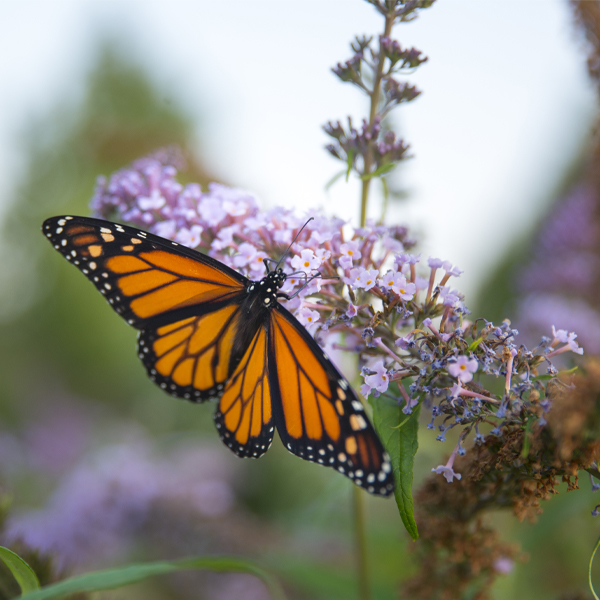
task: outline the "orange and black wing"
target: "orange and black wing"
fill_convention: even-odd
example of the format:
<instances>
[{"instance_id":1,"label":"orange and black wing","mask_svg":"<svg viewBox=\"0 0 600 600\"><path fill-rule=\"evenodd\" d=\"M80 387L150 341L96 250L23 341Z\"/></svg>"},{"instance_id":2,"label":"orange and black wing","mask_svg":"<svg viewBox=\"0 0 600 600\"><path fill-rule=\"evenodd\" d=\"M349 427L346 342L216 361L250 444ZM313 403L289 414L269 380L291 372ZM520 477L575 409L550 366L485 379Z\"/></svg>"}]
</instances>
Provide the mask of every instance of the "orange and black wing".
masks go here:
<instances>
[{"instance_id":1,"label":"orange and black wing","mask_svg":"<svg viewBox=\"0 0 600 600\"><path fill-rule=\"evenodd\" d=\"M234 453L243 458L249 457L258 458L267 451L271 444L274 430L272 410L272 397L269 376L268 345L268 333L264 326L260 326L224 389L214 418L217 429L222 440Z\"/></svg>"},{"instance_id":2,"label":"orange and black wing","mask_svg":"<svg viewBox=\"0 0 600 600\"><path fill-rule=\"evenodd\" d=\"M269 378L275 423L284 446L291 452L304 459L334 468L371 493L384 496L390 495L394 489L394 481L389 457L368 419L361 403L346 380L338 371L306 330L286 309L278 304L272 312L269 326L268 359Z\"/></svg>"},{"instance_id":3,"label":"orange and black wing","mask_svg":"<svg viewBox=\"0 0 600 600\"><path fill-rule=\"evenodd\" d=\"M96 286L116 312L131 325L141 330L138 337L138 352L152 380L171 394L194 401L202 401L220 394L238 357L232 358L235 337L239 324L240 304L245 296L249 280L216 260L180 245L137 229L98 219L65 216L48 219L43 226L43 231L57 250L84 273Z\"/></svg>"},{"instance_id":4,"label":"orange and black wing","mask_svg":"<svg viewBox=\"0 0 600 600\"><path fill-rule=\"evenodd\" d=\"M151 323L154 327L194 315L210 312L227 303L241 301L249 280L220 262L198 252L141 230L102 220L82 217L63 216L50 218L43 223L43 232L58 251L88 277L116 311L132 326L141 329Z\"/></svg>"},{"instance_id":5,"label":"orange and black wing","mask_svg":"<svg viewBox=\"0 0 600 600\"><path fill-rule=\"evenodd\" d=\"M143 329L138 336L138 353L147 370L150 379L171 395L198 402L204 401L222 394L225 383L230 377L230 371L236 362L236 357L232 357L234 344L240 321L240 305L228 303L200 316L192 316L164 325Z\"/></svg>"}]
</instances>

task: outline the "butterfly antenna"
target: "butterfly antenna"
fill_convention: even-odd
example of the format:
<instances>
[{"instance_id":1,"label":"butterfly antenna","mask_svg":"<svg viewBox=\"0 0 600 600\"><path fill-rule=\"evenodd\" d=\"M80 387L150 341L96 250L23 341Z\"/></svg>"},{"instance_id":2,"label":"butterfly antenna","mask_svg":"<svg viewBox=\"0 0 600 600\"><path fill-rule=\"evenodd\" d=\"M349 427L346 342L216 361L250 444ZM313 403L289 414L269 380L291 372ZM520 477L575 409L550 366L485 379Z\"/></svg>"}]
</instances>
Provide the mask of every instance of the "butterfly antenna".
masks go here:
<instances>
[{"instance_id":1,"label":"butterfly antenna","mask_svg":"<svg viewBox=\"0 0 600 600\"><path fill-rule=\"evenodd\" d=\"M285 252L281 257L279 261L277 262L276 269L279 268L280 265L284 259L289 253L293 245L296 241L302 232L306 227L310 221L314 220L313 216L306 221L306 222L298 232L288 247Z\"/></svg>"},{"instance_id":2,"label":"butterfly antenna","mask_svg":"<svg viewBox=\"0 0 600 600\"><path fill-rule=\"evenodd\" d=\"M323 276L320 272L316 274L310 277L310 279L304 272L305 280L305 281L299 289L293 294L286 299L290 300L293 299L315 279L318 278L323 278ZM327 277L328 280L331 277Z\"/></svg>"}]
</instances>

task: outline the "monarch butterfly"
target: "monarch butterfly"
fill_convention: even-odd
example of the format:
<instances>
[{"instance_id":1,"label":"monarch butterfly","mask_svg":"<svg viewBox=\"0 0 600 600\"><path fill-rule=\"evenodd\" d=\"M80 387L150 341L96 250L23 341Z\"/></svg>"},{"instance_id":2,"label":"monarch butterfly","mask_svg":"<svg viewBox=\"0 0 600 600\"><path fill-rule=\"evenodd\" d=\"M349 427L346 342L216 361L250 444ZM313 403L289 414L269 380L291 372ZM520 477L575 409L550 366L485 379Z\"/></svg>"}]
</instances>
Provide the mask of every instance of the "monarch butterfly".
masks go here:
<instances>
[{"instance_id":1,"label":"monarch butterfly","mask_svg":"<svg viewBox=\"0 0 600 600\"><path fill-rule=\"evenodd\" d=\"M296 318L278 302L287 275L278 266L272 271L265 260L266 276L259 281L252 281L217 260L171 241L131 227L87 217L59 216L45 220L42 231L58 251L92 281L117 313L138 330L138 352L151 380L172 395L196 402L219 398L214 420L221 439L237 456L258 458L269 449L276 428L285 447L292 453L306 460L332 467L372 494L387 496L393 492L394 482L390 460L351 387Z\"/></svg>"}]
</instances>

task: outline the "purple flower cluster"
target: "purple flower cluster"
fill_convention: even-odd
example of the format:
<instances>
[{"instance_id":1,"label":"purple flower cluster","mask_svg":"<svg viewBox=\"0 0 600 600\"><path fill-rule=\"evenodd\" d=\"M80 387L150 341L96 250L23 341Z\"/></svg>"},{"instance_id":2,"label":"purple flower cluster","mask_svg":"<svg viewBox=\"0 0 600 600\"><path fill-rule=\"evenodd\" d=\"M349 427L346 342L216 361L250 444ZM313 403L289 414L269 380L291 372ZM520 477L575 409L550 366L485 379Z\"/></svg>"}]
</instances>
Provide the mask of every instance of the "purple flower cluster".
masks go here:
<instances>
[{"instance_id":1,"label":"purple flower cluster","mask_svg":"<svg viewBox=\"0 0 600 600\"><path fill-rule=\"evenodd\" d=\"M299 294L285 305L305 324L322 320L323 313L331 312L331 307L322 303L317 305L309 298L315 294L337 299L347 309L345 299L338 294L342 287L337 278L355 280L353 288L369 290L378 282L382 283L379 272L395 252L400 252L411 245L404 228L379 226L371 229L352 229L341 219L327 218L315 210L299 216L292 210L276 208L260 213L255 197L251 193L217 184L210 184L206 193L196 184L180 185L176 179L177 169L153 157L136 160L129 168L118 171L107 180L100 177L91 205L94 216L129 223L208 254L253 279L261 278L264 274L263 258L280 258L303 225L312 217L292 247L292 253L284 260L284 271L295 274L288 278L282 291L288 293L299 288ZM400 273L385 283L388 287L412 289ZM397 262L390 267L387 277L398 270ZM310 275L318 272L323 276L308 282Z\"/></svg>"},{"instance_id":2,"label":"purple flower cluster","mask_svg":"<svg viewBox=\"0 0 600 600\"><path fill-rule=\"evenodd\" d=\"M529 263L521 268L516 277L517 287L521 295L516 320L527 337L533 339L554 323L559 323L568 328L580 332L582 342L591 353L600 354L600 318L597 296L600 268L600 257L598 251L598 241L600 237L600 221L597 216L598 196L592 185L580 184L556 206L543 225L537 237L532 258Z\"/></svg>"},{"instance_id":3,"label":"purple flower cluster","mask_svg":"<svg viewBox=\"0 0 600 600\"><path fill-rule=\"evenodd\" d=\"M420 256L407 252L412 244L406 229L372 224L357 229L337 218L329 218L317 212L301 215L279 207L260 213L255 198L247 192L213 184L205 193L195 183L182 186L175 180L175 168L148 157L100 182L92 203L96 215L142 226L153 232L206 252L255 280L264 276L264 257L280 258L310 216L314 217L297 237L281 267L289 274L283 292L298 292L286 305L331 355L342 349L357 354L364 381L362 395L376 398L382 394L395 399L407 415L421 402L432 411L431 430L437 419L441 442L448 430L457 427L462 430L456 452L462 454L462 442L472 430L480 440L479 425L520 422L535 403L549 409L545 391L547 379L535 377L544 363L552 377L556 371L548 359L567 351L581 353L574 334L559 329L532 351L516 343L517 332L507 321L498 327L484 320L469 321L463 297L449 282L463 272L446 261L431 257L420 271ZM504 394L496 396L481 386L502 377ZM448 474L451 466L439 471Z\"/></svg>"},{"instance_id":4,"label":"purple flower cluster","mask_svg":"<svg viewBox=\"0 0 600 600\"><path fill-rule=\"evenodd\" d=\"M364 158L369 150L373 151L375 163L379 168L384 170L394 163L398 162L403 159L408 149L403 140L397 140L394 132L388 131L381 135L381 117L375 117L372 127L364 119L360 131L353 126L352 119L348 116L348 125L345 129L339 121L335 123L329 122L323 128L328 135L336 140L335 144L326 145L326 148L331 155L341 160L354 169L361 175L365 175Z\"/></svg>"},{"instance_id":5,"label":"purple flower cluster","mask_svg":"<svg viewBox=\"0 0 600 600\"><path fill-rule=\"evenodd\" d=\"M417 48L403 49L398 41L387 35L382 35L376 48L372 37L358 37L351 45L353 56L344 63L339 63L331 70L341 81L354 85L367 95L372 103L369 119L363 119L361 131L355 128L349 116L347 128L339 122L329 122L322 128L335 142L326 146L329 153L346 164L347 174L352 170L365 181L373 177L381 177L407 156L408 145L402 140L396 138L395 133L382 127L382 122L392 109L402 103L414 101L421 93L416 87L397 80L396 75L418 67L428 59ZM384 6L377 2L372 2L377 9L393 22L415 17L416 11L429 6L433 2L421 0L408 3L386 2Z\"/></svg>"},{"instance_id":6,"label":"purple flower cluster","mask_svg":"<svg viewBox=\"0 0 600 600\"><path fill-rule=\"evenodd\" d=\"M122 431L129 443L104 446L99 450L91 450L63 477L46 506L39 510L14 513L6 523L6 536L8 540L21 539L30 547L52 554L62 568L109 561L126 552L134 539L153 525L149 521L159 505L165 517L183 512L188 519L211 519L228 513L234 506L234 494L232 485L234 460L229 461L216 447L179 444L166 454L158 454L140 431Z\"/></svg>"}]
</instances>

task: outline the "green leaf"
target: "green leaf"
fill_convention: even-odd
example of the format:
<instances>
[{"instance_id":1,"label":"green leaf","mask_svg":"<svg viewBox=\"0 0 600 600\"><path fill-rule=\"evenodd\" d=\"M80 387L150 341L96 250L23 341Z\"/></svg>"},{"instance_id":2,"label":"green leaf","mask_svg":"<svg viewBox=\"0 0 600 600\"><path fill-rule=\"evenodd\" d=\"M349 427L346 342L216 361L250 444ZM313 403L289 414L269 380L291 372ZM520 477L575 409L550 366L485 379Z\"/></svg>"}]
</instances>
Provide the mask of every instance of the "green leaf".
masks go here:
<instances>
[{"instance_id":1,"label":"green leaf","mask_svg":"<svg viewBox=\"0 0 600 600\"><path fill-rule=\"evenodd\" d=\"M531 377L531 381L549 381L547 380L556 379L557 375L549 373L544 374ZM572 368L567 370L562 370L558 372L558 377L573 374L580 368L576 366Z\"/></svg>"},{"instance_id":2,"label":"green leaf","mask_svg":"<svg viewBox=\"0 0 600 600\"><path fill-rule=\"evenodd\" d=\"M472 341L468 348L468 352L472 352L482 343L483 339L484 338L477 338Z\"/></svg>"},{"instance_id":3,"label":"green leaf","mask_svg":"<svg viewBox=\"0 0 600 600\"><path fill-rule=\"evenodd\" d=\"M390 455L396 482L395 496L401 518L406 529L414 541L419 537L414 515L412 492L414 458L418 448L418 421L420 409L420 404L413 409L412 415L407 419L402 410L394 400L381 396L379 398L370 400L373 410L373 419L374 425L381 440ZM401 422L402 426L398 427Z\"/></svg>"},{"instance_id":4,"label":"green leaf","mask_svg":"<svg viewBox=\"0 0 600 600\"><path fill-rule=\"evenodd\" d=\"M389 188L386 177L381 177L380 180L382 187L383 198L383 202L381 216L380 223L383 223L385 219L389 202Z\"/></svg>"},{"instance_id":5,"label":"green leaf","mask_svg":"<svg viewBox=\"0 0 600 600\"><path fill-rule=\"evenodd\" d=\"M366 180L378 177L392 170L396 165L396 163L385 163L376 170L369 173L364 174L360 176L360 180Z\"/></svg>"},{"instance_id":6,"label":"green leaf","mask_svg":"<svg viewBox=\"0 0 600 600\"><path fill-rule=\"evenodd\" d=\"M346 175L346 168L335 175L326 183L325 187L325 191L328 191L339 178L345 175Z\"/></svg>"},{"instance_id":7,"label":"green leaf","mask_svg":"<svg viewBox=\"0 0 600 600\"><path fill-rule=\"evenodd\" d=\"M526 459L529 453L530 447L530 440L532 428L533 424L537 421L537 417L533 416L530 416L527 421L524 427L525 431L524 433L523 444L521 455L522 459Z\"/></svg>"},{"instance_id":8,"label":"green leaf","mask_svg":"<svg viewBox=\"0 0 600 600\"><path fill-rule=\"evenodd\" d=\"M129 565L124 567L99 571L77 576L23 595L19 600L45 600L62 597L81 592L91 592L118 588L138 582L150 577L190 569L206 569L219 572L243 572L252 574L263 580L269 590L273 600L285 600L285 595L278 582L262 569L249 561L242 559L223 557L196 557L186 559Z\"/></svg>"},{"instance_id":9,"label":"green leaf","mask_svg":"<svg viewBox=\"0 0 600 600\"><path fill-rule=\"evenodd\" d=\"M600 600L594 590L592 582L592 566L593 562L596 552L600 546L600 536L597 541L591 556L589 564L588 575L588 580L590 589L595 599L596 600Z\"/></svg>"},{"instance_id":10,"label":"green leaf","mask_svg":"<svg viewBox=\"0 0 600 600\"><path fill-rule=\"evenodd\" d=\"M37 576L30 566L21 558L15 553L4 547L0 546L0 557L9 569L20 587L22 595L23 594L39 589L40 585Z\"/></svg>"},{"instance_id":11,"label":"green leaf","mask_svg":"<svg viewBox=\"0 0 600 600\"><path fill-rule=\"evenodd\" d=\"M552 379L556 378L556 375L550 374L541 374L543 375L539 375L531 377L531 380L535 382L540 381L548 381Z\"/></svg>"},{"instance_id":12,"label":"green leaf","mask_svg":"<svg viewBox=\"0 0 600 600\"><path fill-rule=\"evenodd\" d=\"M346 178L346 182L348 182L350 174L352 170L353 166L353 159L355 154L354 150L350 149L347 154L347 163Z\"/></svg>"}]
</instances>

